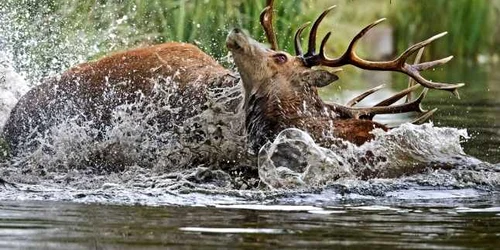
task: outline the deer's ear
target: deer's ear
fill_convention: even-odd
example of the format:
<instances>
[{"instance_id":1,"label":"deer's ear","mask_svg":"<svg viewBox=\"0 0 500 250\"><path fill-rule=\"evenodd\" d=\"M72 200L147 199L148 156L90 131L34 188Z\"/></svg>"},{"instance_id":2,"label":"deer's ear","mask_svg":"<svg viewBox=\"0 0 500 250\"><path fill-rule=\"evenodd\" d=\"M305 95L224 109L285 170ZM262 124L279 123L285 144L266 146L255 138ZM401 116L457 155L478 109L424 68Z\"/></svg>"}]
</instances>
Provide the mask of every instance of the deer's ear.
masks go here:
<instances>
[{"instance_id":1,"label":"deer's ear","mask_svg":"<svg viewBox=\"0 0 500 250\"><path fill-rule=\"evenodd\" d=\"M317 87L324 87L339 79L340 78L336 75L327 71L323 70L309 70L305 72L304 72L302 77L304 81L308 83L309 85Z\"/></svg>"}]
</instances>

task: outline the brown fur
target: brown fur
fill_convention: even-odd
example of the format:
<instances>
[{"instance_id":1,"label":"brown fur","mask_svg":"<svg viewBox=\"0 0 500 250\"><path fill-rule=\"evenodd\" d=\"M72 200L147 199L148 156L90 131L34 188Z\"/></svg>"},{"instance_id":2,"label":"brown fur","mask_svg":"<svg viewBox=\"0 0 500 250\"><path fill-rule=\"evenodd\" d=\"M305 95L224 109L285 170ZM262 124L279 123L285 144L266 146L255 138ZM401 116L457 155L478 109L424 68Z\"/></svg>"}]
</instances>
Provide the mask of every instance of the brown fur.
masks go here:
<instances>
[{"instance_id":1,"label":"brown fur","mask_svg":"<svg viewBox=\"0 0 500 250\"><path fill-rule=\"evenodd\" d=\"M83 63L64 72L61 76L50 79L40 85L33 88L22 98L12 111L4 129L3 133L13 152L17 153L19 144L32 136L33 128L40 133L44 133L47 128L52 125L55 119L54 114L63 114L69 116L80 114L96 122L98 126L105 124L109 121L112 109L117 106L129 102L133 102L142 94L149 95L154 85L154 79L170 77L175 82L179 84L179 91L183 92L181 96L202 102L206 97L199 93L201 88L212 87L222 87L236 84L238 79L232 76L230 71L224 68L194 45L183 43L166 43L159 45L135 49L110 55L94 62ZM114 89L114 95L110 97L104 94Z\"/></svg>"},{"instance_id":2,"label":"brown fur","mask_svg":"<svg viewBox=\"0 0 500 250\"><path fill-rule=\"evenodd\" d=\"M13 152L16 153L20 144L30 138L35 127L37 132L42 133L55 122L54 114L62 114L71 116L79 114L95 122L97 126L106 125L110 118L112 109L121 104L135 101L140 94L149 95L154 85L152 79L163 78L170 78L179 84L180 97L202 102L207 97L200 93L200 88L231 86L238 81L228 70L193 45L182 43L167 43L113 54L94 62L85 63L70 69L57 78L51 79L29 91L19 102L13 110L5 126L3 133ZM316 88L336 79L335 75L326 72L310 70L297 58L293 58L287 54L289 61L286 65L277 64L273 57L277 52L261 48L259 44L252 40L248 40L258 53L241 57L232 49L234 57L242 78L245 98L246 124L249 141L253 148L258 150L267 140L271 140L283 129L293 127L308 131L316 140L324 145L331 145L335 140L331 136L345 139L359 145L374 137L370 132L373 128L387 129L382 125L371 121L353 119L344 119L320 99ZM228 40L228 48L234 46L231 34ZM104 96L110 90L114 90L114 96Z\"/></svg>"},{"instance_id":3,"label":"brown fur","mask_svg":"<svg viewBox=\"0 0 500 250\"><path fill-rule=\"evenodd\" d=\"M375 128L388 129L383 125L369 120L353 119L346 118L341 111L323 102L318 93L317 88L325 86L338 79L336 75L323 70L313 69L306 66L300 57L294 57L285 52L271 50L266 48L236 28L228 37L227 44L232 53L242 79L245 95L246 125L250 144L254 150L258 150L266 141L271 140L282 130L288 128L297 128L309 132L315 140L324 146L328 146L338 142L338 137L360 145L373 138L371 131Z\"/></svg>"}]
</instances>

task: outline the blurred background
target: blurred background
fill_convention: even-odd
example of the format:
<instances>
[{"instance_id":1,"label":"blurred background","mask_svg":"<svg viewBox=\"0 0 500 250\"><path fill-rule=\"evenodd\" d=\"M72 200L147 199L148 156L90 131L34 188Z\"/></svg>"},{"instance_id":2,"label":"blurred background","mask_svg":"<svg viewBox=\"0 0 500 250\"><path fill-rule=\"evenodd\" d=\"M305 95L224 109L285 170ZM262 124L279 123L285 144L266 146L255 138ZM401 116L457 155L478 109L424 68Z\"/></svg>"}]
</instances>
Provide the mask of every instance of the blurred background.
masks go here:
<instances>
[{"instance_id":1,"label":"blurred background","mask_svg":"<svg viewBox=\"0 0 500 250\"><path fill-rule=\"evenodd\" d=\"M16 66L20 71L29 71L27 78L39 78L66 68L72 64L96 58L109 52L140 45L159 43L167 41L183 41L197 44L212 56L220 59L228 54L223 43L228 32L233 27L241 27L263 42L263 33L258 20L259 14L265 5L265 0L56 0L3 0L0 5L0 46L10 46ZM497 61L500 41L500 27L498 18L500 10L500 0L435 0L431 1L405 0L275 0L276 28L281 49L292 52L293 33L303 23L313 20L326 8L332 5L338 6L327 18L321 27L320 35L333 30L333 36L328 45L330 54L341 53L346 47L351 38L364 26L382 17L388 18L373 35L364 39L358 51L363 56L382 57L402 51L410 45L443 31L449 31L448 35L429 47L424 59L453 55L460 61L471 63ZM385 39L382 44L374 46L373 40Z\"/></svg>"}]
</instances>

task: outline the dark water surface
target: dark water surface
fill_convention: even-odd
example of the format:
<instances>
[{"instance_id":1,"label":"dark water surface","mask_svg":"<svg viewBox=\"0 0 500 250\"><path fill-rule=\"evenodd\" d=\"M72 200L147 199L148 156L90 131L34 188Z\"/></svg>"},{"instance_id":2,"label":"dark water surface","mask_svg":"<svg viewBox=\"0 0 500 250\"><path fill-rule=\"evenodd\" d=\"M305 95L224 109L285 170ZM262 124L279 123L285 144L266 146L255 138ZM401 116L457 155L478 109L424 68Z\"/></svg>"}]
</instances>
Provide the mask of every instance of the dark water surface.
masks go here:
<instances>
[{"instance_id":1,"label":"dark water surface","mask_svg":"<svg viewBox=\"0 0 500 250\"><path fill-rule=\"evenodd\" d=\"M435 120L437 125L463 128L467 129L471 138L469 141L463 144L465 151L469 154L491 163L500 163L500 72L497 65L474 67L458 67L454 70L447 72L447 78L454 82L458 82L462 81L468 83L461 92L461 99L439 98L441 96L431 95L428 104L438 108L442 111L436 114Z\"/></svg>"},{"instance_id":2,"label":"dark water surface","mask_svg":"<svg viewBox=\"0 0 500 250\"><path fill-rule=\"evenodd\" d=\"M308 248L312 249L353 248L388 249L392 248L411 249L498 249L500 242L500 205L498 201L499 196L470 199L430 201L361 201L346 200L334 204L318 206L289 206L255 205L200 207L162 207L120 206L47 202L3 202L0 206L0 247L6 249L150 249L179 248L207 249Z\"/></svg>"}]
</instances>

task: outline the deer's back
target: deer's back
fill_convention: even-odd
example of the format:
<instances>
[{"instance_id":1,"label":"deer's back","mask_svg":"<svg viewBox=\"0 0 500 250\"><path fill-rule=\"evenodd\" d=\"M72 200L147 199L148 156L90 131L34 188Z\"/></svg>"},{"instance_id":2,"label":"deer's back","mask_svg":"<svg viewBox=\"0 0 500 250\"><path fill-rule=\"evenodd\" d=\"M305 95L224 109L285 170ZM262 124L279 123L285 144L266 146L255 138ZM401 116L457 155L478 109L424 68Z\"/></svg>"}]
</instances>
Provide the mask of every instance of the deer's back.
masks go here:
<instances>
[{"instance_id":1,"label":"deer's back","mask_svg":"<svg viewBox=\"0 0 500 250\"><path fill-rule=\"evenodd\" d=\"M176 84L180 91L192 96L203 89L209 87L218 87L235 83L227 79L231 73L194 45L183 43L167 43L158 45L130 50L113 54L96 61L81 64L68 70L58 77L51 78L32 89L25 95L21 99L12 111L3 131L4 136L13 151L16 152L20 141L28 140L30 136L35 136L34 132L42 133L62 116L70 117L75 116L81 116L94 121L98 126L109 122L112 109L121 104L133 102L141 96L149 96L156 83L165 84ZM202 95L194 98L204 98Z\"/></svg>"}]
</instances>

